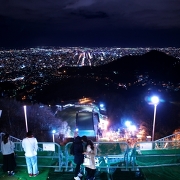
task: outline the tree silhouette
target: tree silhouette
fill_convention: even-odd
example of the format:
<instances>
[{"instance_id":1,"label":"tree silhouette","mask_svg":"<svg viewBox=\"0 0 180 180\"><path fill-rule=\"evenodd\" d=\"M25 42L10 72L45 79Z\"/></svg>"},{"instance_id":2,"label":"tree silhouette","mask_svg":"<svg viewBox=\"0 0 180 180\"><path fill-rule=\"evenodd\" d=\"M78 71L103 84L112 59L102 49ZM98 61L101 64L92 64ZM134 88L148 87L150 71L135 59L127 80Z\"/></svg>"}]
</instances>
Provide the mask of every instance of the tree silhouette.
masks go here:
<instances>
[{"instance_id":1,"label":"tree silhouette","mask_svg":"<svg viewBox=\"0 0 180 180\"><path fill-rule=\"evenodd\" d=\"M51 133L52 129L56 129L60 127L61 127L61 120L54 116L53 112L51 111L51 107L43 105L36 104L34 105L28 105L26 109L27 113L27 117L28 129L29 130L33 131L34 135L37 137L38 141L52 141L52 135ZM14 136L20 139L24 138L26 135L25 119L23 107L25 105L13 99L0 99L0 105L1 103L0 109L2 110L2 114L0 120L0 131L2 132L6 132L13 136Z\"/></svg>"}]
</instances>

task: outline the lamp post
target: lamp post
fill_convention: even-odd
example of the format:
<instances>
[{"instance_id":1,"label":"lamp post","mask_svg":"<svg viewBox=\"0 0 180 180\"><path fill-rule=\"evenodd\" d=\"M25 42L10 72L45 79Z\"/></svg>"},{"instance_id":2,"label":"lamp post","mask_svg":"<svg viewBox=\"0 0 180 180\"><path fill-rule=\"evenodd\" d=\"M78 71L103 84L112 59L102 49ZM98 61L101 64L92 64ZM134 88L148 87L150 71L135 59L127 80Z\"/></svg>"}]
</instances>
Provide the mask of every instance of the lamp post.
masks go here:
<instances>
[{"instance_id":1,"label":"lamp post","mask_svg":"<svg viewBox=\"0 0 180 180\"><path fill-rule=\"evenodd\" d=\"M0 112L0 116L1 118L2 111L1 109Z\"/></svg>"},{"instance_id":2,"label":"lamp post","mask_svg":"<svg viewBox=\"0 0 180 180\"><path fill-rule=\"evenodd\" d=\"M56 132L56 130L52 130L53 140L54 143L55 141L54 135Z\"/></svg>"},{"instance_id":3,"label":"lamp post","mask_svg":"<svg viewBox=\"0 0 180 180\"><path fill-rule=\"evenodd\" d=\"M25 119L26 131L27 132L28 132L28 128L27 119L26 106L24 104L23 108L24 106L24 111Z\"/></svg>"},{"instance_id":4,"label":"lamp post","mask_svg":"<svg viewBox=\"0 0 180 180\"><path fill-rule=\"evenodd\" d=\"M154 141L154 135L155 127L156 113L157 106L159 102L159 98L157 96L153 96L151 99L151 102L154 106L154 112L153 125L152 137L152 141Z\"/></svg>"}]
</instances>

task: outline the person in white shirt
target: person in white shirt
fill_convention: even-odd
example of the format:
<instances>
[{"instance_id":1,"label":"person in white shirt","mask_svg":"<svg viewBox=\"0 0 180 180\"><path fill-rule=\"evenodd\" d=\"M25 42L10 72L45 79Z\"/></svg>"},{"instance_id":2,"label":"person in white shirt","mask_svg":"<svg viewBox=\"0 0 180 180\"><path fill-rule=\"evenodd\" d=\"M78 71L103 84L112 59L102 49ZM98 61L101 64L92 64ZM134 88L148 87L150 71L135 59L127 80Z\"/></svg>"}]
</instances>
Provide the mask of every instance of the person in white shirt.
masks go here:
<instances>
[{"instance_id":1,"label":"person in white shirt","mask_svg":"<svg viewBox=\"0 0 180 180\"><path fill-rule=\"evenodd\" d=\"M16 166L15 157L14 153L15 145L9 138L9 134L5 134L3 137L3 141L1 143L1 150L3 157L3 170L6 172L8 172L8 175L11 176L15 174L14 171L14 170Z\"/></svg>"},{"instance_id":2,"label":"person in white shirt","mask_svg":"<svg viewBox=\"0 0 180 180\"><path fill-rule=\"evenodd\" d=\"M25 157L27 166L27 170L29 175L29 177L36 177L39 173L37 165L37 155L38 145L37 140L33 135L31 131L27 132L27 137L23 139L22 144L22 146L25 152Z\"/></svg>"}]
</instances>

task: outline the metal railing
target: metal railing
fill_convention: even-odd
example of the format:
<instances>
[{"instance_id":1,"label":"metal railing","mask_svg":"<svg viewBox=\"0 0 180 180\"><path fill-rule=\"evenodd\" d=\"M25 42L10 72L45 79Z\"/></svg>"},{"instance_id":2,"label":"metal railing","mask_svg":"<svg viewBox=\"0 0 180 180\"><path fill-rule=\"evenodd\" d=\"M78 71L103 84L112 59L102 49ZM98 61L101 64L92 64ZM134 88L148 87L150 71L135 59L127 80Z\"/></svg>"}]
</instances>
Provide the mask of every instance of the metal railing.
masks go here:
<instances>
[{"instance_id":1,"label":"metal railing","mask_svg":"<svg viewBox=\"0 0 180 180\"><path fill-rule=\"evenodd\" d=\"M156 167L161 166L159 167L166 166L180 166L180 141L155 141L151 142L137 142L134 146L132 156L132 162L131 160L132 165L132 169L141 168L152 167ZM144 160L148 157L148 161Z\"/></svg>"},{"instance_id":2,"label":"metal railing","mask_svg":"<svg viewBox=\"0 0 180 180\"><path fill-rule=\"evenodd\" d=\"M97 149L96 162L96 167L99 169L105 169L105 171L108 171L108 173L111 168L119 168L119 164L123 165L123 168L126 169L128 168L129 154L129 145L125 142L94 142L95 145ZM70 147L72 143L73 142L70 142L65 145L65 158L64 156L65 162L65 166L64 167L66 171L71 170L73 166L73 162L74 156L69 153L70 151Z\"/></svg>"},{"instance_id":3,"label":"metal railing","mask_svg":"<svg viewBox=\"0 0 180 180\"><path fill-rule=\"evenodd\" d=\"M37 150L38 166L41 167L50 167L55 169L55 171L62 171L63 159L62 160L63 156L62 149L60 145L56 143L50 142L38 142L38 152ZM16 160L17 166L26 166L25 157L25 153L22 147L22 143L20 142L14 142L15 146ZM2 165L2 163L0 160L0 164Z\"/></svg>"},{"instance_id":4,"label":"metal railing","mask_svg":"<svg viewBox=\"0 0 180 180\"><path fill-rule=\"evenodd\" d=\"M162 161L167 159L168 156L172 159L177 159L173 162L171 161L164 163L159 163L159 167L160 166L169 166L180 165L178 159L180 160L180 140L168 141L164 141L157 140L159 141L139 142L134 144L132 149L127 142L94 142L95 146L97 147L96 166L98 170L110 172L114 169L119 168L123 169L125 171L132 170L130 171L135 171L139 168L153 167L158 166L158 164L153 164L157 157L161 159ZM38 142L38 167L50 167L55 169L55 171L72 171L75 167L74 160L74 156L69 153L72 142L67 143L65 146L60 146L59 144L52 142ZM26 166L24 153L21 140L16 138L12 138L15 145L15 151L17 155L16 159L17 161L17 166ZM138 164L143 158L148 158L152 161L152 165L146 164L142 165ZM2 137L0 135L0 142L2 141ZM2 162L0 158L0 165Z\"/></svg>"},{"instance_id":5,"label":"metal railing","mask_svg":"<svg viewBox=\"0 0 180 180\"><path fill-rule=\"evenodd\" d=\"M12 136L9 136L10 140L13 142L21 142L22 140ZM3 139L3 136L6 134L2 132L0 134L0 143Z\"/></svg>"},{"instance_id":6,"label":"metal railing","mask_svg":"<svg viewBox=\"0 0 180 180\"><path fill-rule=\"evenodd\" d=\"M180 132L177 132L177 133L167 136L157 140L155 141L172 141L179 140L180 138Z\"/></svg>"}]
</instances>

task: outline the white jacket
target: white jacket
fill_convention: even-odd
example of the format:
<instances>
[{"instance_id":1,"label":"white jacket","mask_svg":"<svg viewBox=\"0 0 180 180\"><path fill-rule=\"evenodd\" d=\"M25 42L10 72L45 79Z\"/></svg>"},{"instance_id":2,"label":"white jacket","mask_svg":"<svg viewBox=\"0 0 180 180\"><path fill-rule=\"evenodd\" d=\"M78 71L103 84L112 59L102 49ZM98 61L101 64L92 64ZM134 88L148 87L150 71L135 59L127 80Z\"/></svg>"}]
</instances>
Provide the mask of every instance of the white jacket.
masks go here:
<instances>
[{"instance_id":1,"label":"white jacket","mask_svg":"<svg viewBox=\"0 0 180 180\"><path fill-rule=\"evenodd\" d=\"M94 145L94 150L91 149L90 145L88 145L86 150L86 154L91 160L92 164L88 166L85 166L91 169L96 169L95 162L95 157L97 154L97 150L95 146Z\"/></svg>"}]
</instances>

